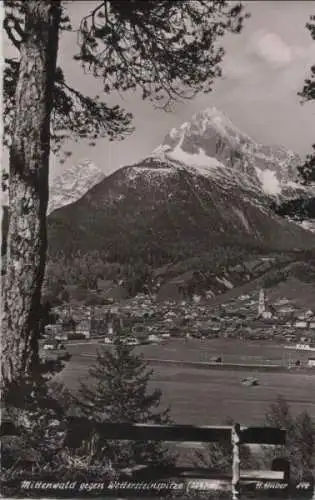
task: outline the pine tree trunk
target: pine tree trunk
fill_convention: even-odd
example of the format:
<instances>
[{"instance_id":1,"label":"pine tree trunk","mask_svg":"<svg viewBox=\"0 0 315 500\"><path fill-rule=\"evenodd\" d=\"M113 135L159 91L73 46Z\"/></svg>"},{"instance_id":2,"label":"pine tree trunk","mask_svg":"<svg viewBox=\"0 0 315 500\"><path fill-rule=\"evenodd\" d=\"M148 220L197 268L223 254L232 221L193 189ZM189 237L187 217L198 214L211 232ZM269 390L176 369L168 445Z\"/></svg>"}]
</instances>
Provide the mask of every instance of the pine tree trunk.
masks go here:
<instances>
[{"instance_id":1,"label":"pine tree trunk","mask_svg":"<svg viewBox=\"0 0 315 500\"><path fill-rule=\"evenodd\" d=\"M59 0L28 0L24 3L25 17L25 35L20 47L20 59L19 74L15 96L16 102L15 114L12 131L12 142L10 150L9 179L9 224L7 240L7 253L6 272L3 285L3 304L1 370L3 387L18 380L35 367L38 359L38 345L40 310L41 290L45 267L46 245L46 212L48 200L49 157L50 151L50 122L58 46L58 38L61 9Z\"/></svg>"}]
</instances>

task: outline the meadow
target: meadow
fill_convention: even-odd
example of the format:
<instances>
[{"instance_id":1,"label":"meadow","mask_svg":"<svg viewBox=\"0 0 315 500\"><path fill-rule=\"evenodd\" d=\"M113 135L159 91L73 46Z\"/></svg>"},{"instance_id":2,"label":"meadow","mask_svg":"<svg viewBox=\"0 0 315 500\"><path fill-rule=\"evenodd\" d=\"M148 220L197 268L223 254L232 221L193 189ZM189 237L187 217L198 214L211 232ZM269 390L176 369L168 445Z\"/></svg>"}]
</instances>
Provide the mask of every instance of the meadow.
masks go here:
<instances>
[{"instance_id":1,"label":"meadow","mask_svg":"<svg viewBox=\"0 0 315 500\"><path fill-rule=\"evenodd\" d=\"M310 369L309 373L276 373L252 371L210 370L184 366L152 365L154 373L152 380L152 385L161 389L163 394L163 405L170 405L172 416L176 423L203 425L221 425L228 416L245 425L263 424L265 412L278 395L284 396L290 404L294 414L306 410L315 418L315 369ZM287 350L283 345L269 342L256 343L217 339L208 341L186 340L168 340L164 345L152 345L137 347L136 351L142 352L146 358L183 360L188 361L210 361L212 356L222 356L222 360L228 363L258 363L282 364L294 363L298 358L302 364L308 359L310 353ZM100 346L95 343L84 344L79 342L66 346L73 358L58 376L71 390L76 391L81 380L89 381L89 368L95 361L95 355ZM259 382L258 386L247 387L242 385L241 379L249 376L255 376Z\"/></svg>"}]
</instances>

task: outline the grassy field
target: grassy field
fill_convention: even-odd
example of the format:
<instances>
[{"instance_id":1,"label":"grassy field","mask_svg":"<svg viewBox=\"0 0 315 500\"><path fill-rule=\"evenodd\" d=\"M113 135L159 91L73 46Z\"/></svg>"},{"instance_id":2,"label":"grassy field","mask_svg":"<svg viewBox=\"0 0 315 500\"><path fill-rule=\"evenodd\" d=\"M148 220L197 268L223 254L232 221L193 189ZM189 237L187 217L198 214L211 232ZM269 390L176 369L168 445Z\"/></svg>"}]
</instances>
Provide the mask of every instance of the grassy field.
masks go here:
<instances>
[{"instance_id":1,"label":"grassy field","mask_svg":"<svg viewBox=\"0 0 315 500\"><path fill-rule=\"evenodd\" d=\"M193 361L210 362L214 356L221 356L223 362L230 363L263 364L282 364L286 366L290 363L294 363L299 359L302 364L306 363L309 357L315 356L315 352L310 354L306 351L297 351L285 348L283 344L265 341L260 343L247 341L241 341L233 339L220 339L204 340L192 339L186 340L174 339L170 339L162 344L158 345L151 344L137 347L134 351L143 353L146 358L169 359L187 361ZM69 344L67 348L74 357L88 354L94 355L99 347L96 341L85 345L79 342L76 343Z\"/></svg>"},{"instance_id":2,"label":"grassy field","mask_svg":"<svg viewBox=\"0 0 315 500\"><path fill-rule=\"evenodd\" d=\"M227 417L232 417L245 425L262 424L264 415L269 406L280 394L288 400L295 414L306 409L315 419L315 371L310 370L309 374L265 373L238 371L207 370L188 367L175 367L155 364L152 384L163 391L163 403L171 406L173 419L178 423L205 425L222 424ZM190 360L195 361L209 361L212 355L220 355L225 362L263 363L288 363L290 356L292 362L298 359L306 361L310 354L287 350L282 346L270 343L243 343L239 341L218 339L209 341L188 340L190 341L171 340L160 346L143 346L136 349L149 358ZM80 379L86 382L89 378L88 372L95 359L97 344L81 344L77 343L67 347L73 358L58 377L73 391L78 387ZM259 385L255 387L245 387L240 382L243 377L255 375L259 380Z\"/></svg>"}]
</instances>

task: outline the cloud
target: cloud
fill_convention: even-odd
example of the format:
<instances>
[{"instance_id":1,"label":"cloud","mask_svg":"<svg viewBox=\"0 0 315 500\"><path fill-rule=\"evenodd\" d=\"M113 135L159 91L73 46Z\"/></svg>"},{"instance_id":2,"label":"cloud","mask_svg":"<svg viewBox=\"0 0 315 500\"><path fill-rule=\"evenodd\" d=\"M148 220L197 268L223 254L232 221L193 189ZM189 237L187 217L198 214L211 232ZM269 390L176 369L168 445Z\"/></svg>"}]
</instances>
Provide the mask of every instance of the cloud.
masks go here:
<instances>
[{"instance_id":1,"label":"cloud","mask_svg":"<svg viewBox=\"0 0 315 500\"><path fill-rule=\"evenodd\" d=\"M278 34L269 32L259 31L253 38L251 48L251 52L253 53L265 61L269 65L278 67L285 66L291 63L294 56L291 47L283 41L283 40Z\"/></svg>"},{"instance_id":2,"label":"cloud","mask_svg":"<svg viewBox=\"0 0 315 500\"><path fill-rule=\"evenodd\" d=\"M274 70L289 70L300 74L304 74L308 68L312 65L315 59L315 46L314 42L301 44L295 43L289 44L283 39L281 35L271 31L261 29L254 32L249 36L241 38L233 45L224 44L227 52L223 61L223 77L238 81L243 81L258 74L261 75L266 73L266 71L275 74Z\"/></svg>"},{"instance_id":3,"label":"cloud","mask_svg":"<svg viewBox=\"0 0 315 500\"><path fill-rule=\"evenodd\" d=\"M279 34L262 30L257 31L251 39L248 52L262 60L271 67L276 68L284 68L300 60L307 59L315 56L315 48L313 43L306 46L293 44L293 45L286 43Z\"/></svg>"}]
</instances>

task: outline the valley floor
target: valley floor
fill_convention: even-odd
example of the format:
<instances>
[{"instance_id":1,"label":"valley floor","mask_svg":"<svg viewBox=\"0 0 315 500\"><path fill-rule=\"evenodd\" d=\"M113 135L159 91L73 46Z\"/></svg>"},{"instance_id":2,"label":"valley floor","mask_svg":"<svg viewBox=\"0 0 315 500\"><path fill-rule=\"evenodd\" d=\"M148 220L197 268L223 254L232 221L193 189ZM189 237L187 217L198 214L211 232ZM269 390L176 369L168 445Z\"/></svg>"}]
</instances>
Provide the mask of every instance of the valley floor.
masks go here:
<instances>
[{"instance_id":1,"label":"valley floor","mask_svg":"<svg viewBox=\"0 0 315 500\"><path fill-rule=\"evenodd\" d=\"M264 415L272 402L281 394L290 404L293 414L306 410L315 419L315 369L301 371L276 373L248 370L210 370L185 366L175 366L154 364L154 375L151 383L162 390L164 405L171 405L171 414L176 423L202 425L221 425L228 416L244 425L259 425L264 423ZM213 356L221 356L223 362L230 363L257 364L281 364L286 367L299 359L303 367L311 353L285 349L284 345L268 342L260 343L226 339L202 340L185 340L173 339L162 345L152 345L137 347L136 350L143 353L146 358L210 362ZM77 342L68 345L67 349L72 356L71 360L58 376L70 389L76 391L81 380L87 381L89 369L95 360L95 355L101 344L94 342ZM249 387L242 385L241 380L249 376L258 378L259 385Z\"/></svg>"}]
</instances>

